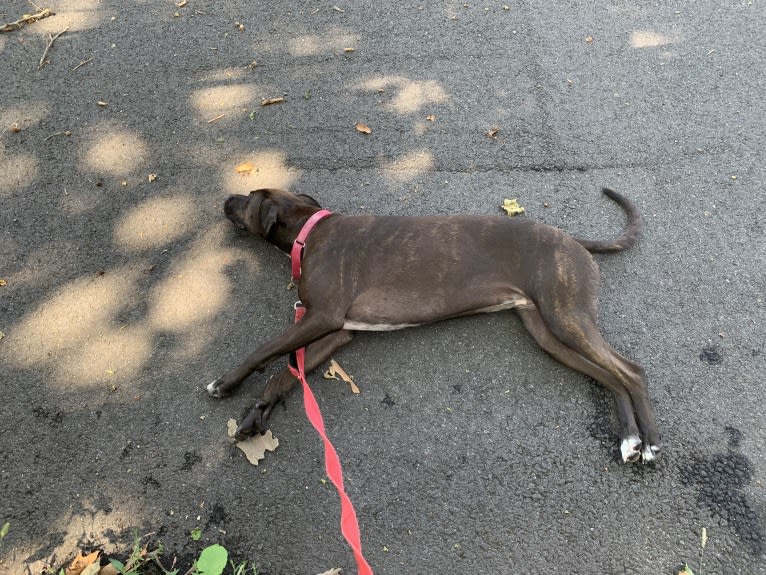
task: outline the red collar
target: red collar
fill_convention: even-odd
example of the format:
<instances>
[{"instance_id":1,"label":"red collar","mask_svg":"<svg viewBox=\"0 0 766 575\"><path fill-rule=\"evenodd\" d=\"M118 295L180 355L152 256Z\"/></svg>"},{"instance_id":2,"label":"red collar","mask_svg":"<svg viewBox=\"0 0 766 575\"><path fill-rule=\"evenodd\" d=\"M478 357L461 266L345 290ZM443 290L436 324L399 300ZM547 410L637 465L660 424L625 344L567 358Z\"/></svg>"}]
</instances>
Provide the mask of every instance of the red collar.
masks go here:
<instances>
[{"instance_id":1,"label":"red collar","mask_svg":"<svg viewBox=\"0 0 766 575\"><path fill-rule=\"evenodd\" d=\"M295 240L292 247L290 254L292 262L292 279L294 282L299 280L301 275L301 267L302 251L308 236L315 226L323 219L332 214L331 211L323 209L315 213L306 221Z\"/></svg>"}]
</instances>

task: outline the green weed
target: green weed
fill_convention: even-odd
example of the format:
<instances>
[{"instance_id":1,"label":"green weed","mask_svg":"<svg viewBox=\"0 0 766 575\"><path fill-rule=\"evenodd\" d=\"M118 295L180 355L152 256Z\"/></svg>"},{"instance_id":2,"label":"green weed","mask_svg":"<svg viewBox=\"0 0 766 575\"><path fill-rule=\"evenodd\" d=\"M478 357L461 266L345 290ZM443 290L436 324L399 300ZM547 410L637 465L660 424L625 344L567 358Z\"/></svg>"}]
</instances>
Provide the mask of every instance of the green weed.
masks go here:
<instances>
[{"instance_id":1,"label":"green weed","mask_svg":"<svg viewBox=\"0 0 766 575\"><path fill-rule=\"evenodd\" d=\"M701 531L700 541L699 564L699 573L696 575L703 575L704 561L704 551L708 540L707 531L704 526ZM685 562L684 568L680 571L679 571L678 575L695 575L695 573L689 565Z\"/></svg>"},{"instance_id":2,"label":"green weed","mask_svg":"<svg viewBox=\"0 0 766 575\"><path fill-rule=\"evenodd\" d=\"M258 575L258 570L255 562L244 561L239 563L229 560L228 552L226 548L219 544L210 545L204 548L188 570L184 571L176 567L174 558L173 564L168 570L160 560L165 548L159 543L152 549L142 541L152 534L141 537L135 530L133 536L133 544L128 558L123 562L113 557L109 557L109 563L119 575L146 575L160 572L164 575ZM66 575L66 568L61 568L57 575ZM7 533L4 525L0 532L0 540L4 536L3 529ZM192 537L195 541L200 539Z\"/></svg>"},{"instance_id":3,"label":"green weed","mask_svg":"<svg viewBox=\"0 0 766 575\"><path fill-rule=\"evenodd\" d=\"M163 551L163 547L159 542L155 549L150 551L147 545L142 545L142 537L139 536L137 531L134 531L134 541L131 553L125 563L113 558L109 559L110 563L120 575L141 575L143 568L150 564L155 564L162 570L165 575L177 575L178 570L168 571L160 564L160 557Z\"/></svg>"}]
</instances>

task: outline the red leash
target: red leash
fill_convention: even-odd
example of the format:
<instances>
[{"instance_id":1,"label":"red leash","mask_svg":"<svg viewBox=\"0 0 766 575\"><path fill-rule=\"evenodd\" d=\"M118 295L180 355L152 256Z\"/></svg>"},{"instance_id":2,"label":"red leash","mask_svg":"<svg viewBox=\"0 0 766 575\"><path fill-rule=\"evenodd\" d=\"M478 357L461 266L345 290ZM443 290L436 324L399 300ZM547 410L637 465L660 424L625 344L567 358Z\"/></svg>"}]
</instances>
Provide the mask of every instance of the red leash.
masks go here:
<instances>
[{"instance_id":1,"label":"red leash","mask_svg":"<svg viewBox=\"0 0 766 575\"><path fill-rule=\"evenodd\" d=\"M373 575L373 571L363 556L361 548L361 538L356 513L352 503L344 489L341 463L336 451L326 434L322 415L314 395L307 382L305 375L305 347L295 351L295 367L288 361L288 367L291 373L301 382L304 394L304 404L307 417L323 441L326 473L336 488L340 497L341 505L341 532L351 547L356 561L359 575ZM321 210L313 215L304 225L294 243L291 251L293 280L297 281L300 276L300 263L303 246L312 228L322 219L332 214L326 210ZM295 307L295 322L299 322L305 313L305 308L298 302Z\"/></svg>"}]
</instances>

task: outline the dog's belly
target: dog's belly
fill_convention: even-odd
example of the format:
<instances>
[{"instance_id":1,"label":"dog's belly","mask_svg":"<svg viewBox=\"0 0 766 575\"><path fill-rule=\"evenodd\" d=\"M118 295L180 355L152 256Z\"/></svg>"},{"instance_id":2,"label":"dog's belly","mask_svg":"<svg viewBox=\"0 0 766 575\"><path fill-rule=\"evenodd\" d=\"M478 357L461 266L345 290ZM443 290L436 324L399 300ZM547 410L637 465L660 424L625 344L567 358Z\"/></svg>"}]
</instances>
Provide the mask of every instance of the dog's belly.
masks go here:
<instances>
[{"instance_id":1,"label":"dog's belly","mask_svg":"<svg viewBox=\"0 0 766 575\"><path fill-rule=\"evenodd\" d=\"M434 318L427 322L385 322L387 321L359 318L351 319L347 318L344 322L342 329L358 331L392 331L420 325L454 317L466 316L483 313L489 313L521 307L529 307L534 306L533 302L527 298L521 295L515 295L496 304L457 312Z\"/></svg>"},{"instance_id":2,"label":"dog's belly","mask_svg":"<svg viewBox=\"0 0 766 575\"><path fill-rule=\"evenodd\" d=\"M482 313L490 313L514 308L525 307L533 307L535 303L523 296L517 296L512 299L506 300L498 304L489 306L468 312L463 315L468 315Z\"/></svg>"},{"instance_id":3,"label":"dog's belly","mask_svg":"<svg viewBox=\"0 0 766 575\"><path fill-rule=\"evenodd\" d=\"M343 329L355 331L392 331L416 326L422 324L414 323L402 323L398 324L382 323L367 323L359 321L350 320L346 320L343 325Z\"/></svg>"}]
</instances>

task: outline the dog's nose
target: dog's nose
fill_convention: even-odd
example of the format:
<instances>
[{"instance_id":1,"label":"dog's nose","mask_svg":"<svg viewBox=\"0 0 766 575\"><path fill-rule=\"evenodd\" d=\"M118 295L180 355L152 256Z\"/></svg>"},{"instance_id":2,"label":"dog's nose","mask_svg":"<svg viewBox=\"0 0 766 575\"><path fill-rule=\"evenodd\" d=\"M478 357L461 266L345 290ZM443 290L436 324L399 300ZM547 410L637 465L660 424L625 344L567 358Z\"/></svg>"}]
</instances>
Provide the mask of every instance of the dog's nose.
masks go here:
<instances>
[{"instance_id":1,"label":"dog's nose","mask_svg":"<svg viewBox=\"0 0 766 575\"><path fill-rule=\"evenodd\" d=\"M247 199L245 196L237 195L232 195L227 198L224 203L224 213L226 217L238 227L241 229L246 229L243 217L245 205Z\"/></svg>"},{"instance_id":2,"label":"dog's nose","mask_svg":"<svg viewBox=\"0 0 766 575\"><path fill-rule=\"evenodd\" d=\"M224 205L224 213L228 216L239 209L240 209L246 198L246 196L238 195L231 195L225 200Z\"/></svg>"}]
</instances>

